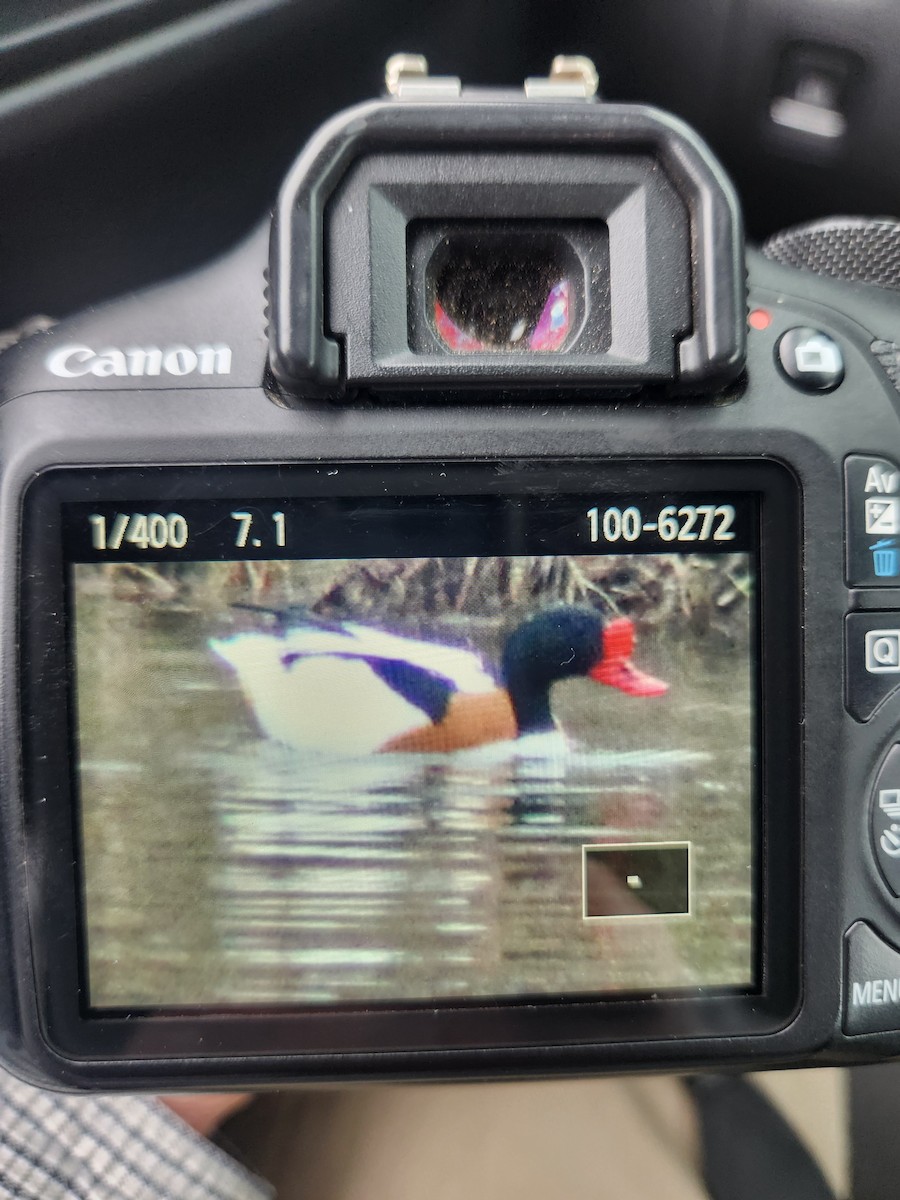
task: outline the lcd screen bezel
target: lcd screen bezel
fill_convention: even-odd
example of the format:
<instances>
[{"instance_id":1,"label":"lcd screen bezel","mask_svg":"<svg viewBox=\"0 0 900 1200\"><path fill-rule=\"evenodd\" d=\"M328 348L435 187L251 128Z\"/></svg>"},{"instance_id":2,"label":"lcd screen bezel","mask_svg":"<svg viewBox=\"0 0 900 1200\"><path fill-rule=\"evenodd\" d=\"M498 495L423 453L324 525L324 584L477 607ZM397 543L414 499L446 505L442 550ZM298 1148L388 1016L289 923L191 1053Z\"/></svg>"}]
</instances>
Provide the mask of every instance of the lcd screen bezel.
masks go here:
<instances>
[{"instance_id":1,"label":"lcd screen bezel","mask_svg":"<svg viewBox=\"0 0 900 1200\"><path fill-rule=\"evenodd\" d=\"M798 497L792 475L773 462L708 460L535 462L322 463L228 467L53 468L37 478L26 492L22 533L21 669L26 831L31 864L29 899L37 992L48 1042L63 1053L90 1058L165 1058L198 1056L396 1052L552 1045L771 1033L787 1023L799 1003L800 945L800 584ZM758 637L757 973L759 989L654 998L616 995L489 1001L321 1010L240 1008L91 1013L86 1002L74 779L71 643L66 626L66 575L61 536L62 505L69 502L190 499L383 494L386 487L394 494L446 495L613 492L666 494L752 492L759 496Z\"/></svg>"}]
</instances>

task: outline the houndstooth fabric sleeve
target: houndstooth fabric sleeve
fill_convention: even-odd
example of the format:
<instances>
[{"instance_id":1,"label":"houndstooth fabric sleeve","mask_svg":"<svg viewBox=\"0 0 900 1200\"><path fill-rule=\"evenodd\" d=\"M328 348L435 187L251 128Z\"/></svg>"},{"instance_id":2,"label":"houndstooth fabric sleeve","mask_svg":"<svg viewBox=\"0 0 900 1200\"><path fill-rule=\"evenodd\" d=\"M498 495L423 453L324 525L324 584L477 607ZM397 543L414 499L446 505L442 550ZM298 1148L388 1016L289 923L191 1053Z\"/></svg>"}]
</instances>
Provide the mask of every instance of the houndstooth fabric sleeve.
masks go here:
<instances>
[{"instance_id":1,"label":"houndstooth fabric sleeve","mask_svg":"<svg viewBox=\"0 0 900 1200\"><path fill-rule=\"evenodd\" d=\"M0 1199L5 1200L264 1200L274 1195L272 1190L155 1099L126 1096L70 1096L37 1089L14 1078L0 1066Z\"/></svg>"}]
</instances>

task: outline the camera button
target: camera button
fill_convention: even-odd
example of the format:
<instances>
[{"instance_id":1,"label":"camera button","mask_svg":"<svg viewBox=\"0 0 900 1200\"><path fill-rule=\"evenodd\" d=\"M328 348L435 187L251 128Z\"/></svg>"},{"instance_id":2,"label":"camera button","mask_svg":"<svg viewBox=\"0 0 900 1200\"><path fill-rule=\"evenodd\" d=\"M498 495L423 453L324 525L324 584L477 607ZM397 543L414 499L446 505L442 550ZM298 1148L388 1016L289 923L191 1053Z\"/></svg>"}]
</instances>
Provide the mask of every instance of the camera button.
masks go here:
<instances>
[{"instance_id":1,"label":"camera button","mask_svg":"<svg viewBox=\"0 0 900 1200\"><path fill-rule=\"evenodd\" d=\"M859 722L868 721L883 702L900 687L900 613L867 613L850 613L845 619L845 708Z\"/></svg>"},{"instance_id":2,"label":"camera button","mask_svg":"<svg viewBox=\"0 0 900 1200\"><path fill-rule=\"evenodd\" d=\"M800 389L810 392L828 392L838 387L844 378L844 362L841 348L831 336L824 332L811 327L797 327L786 332L779 339L775 347L776 359L784 375Z\"/></svg>"},{"instance_id":3,"label":"camera button","mask_svg":"<svg viewBox=\"0 0 900 1200\"><path fill-rule=\"evenodd\" d=\"M864 922L860 921L852 925L845 938L846 982L843 1030L849 1035L894 1031L900 1029L900 951L885 941Z\"/></svg>"}]
</instances>

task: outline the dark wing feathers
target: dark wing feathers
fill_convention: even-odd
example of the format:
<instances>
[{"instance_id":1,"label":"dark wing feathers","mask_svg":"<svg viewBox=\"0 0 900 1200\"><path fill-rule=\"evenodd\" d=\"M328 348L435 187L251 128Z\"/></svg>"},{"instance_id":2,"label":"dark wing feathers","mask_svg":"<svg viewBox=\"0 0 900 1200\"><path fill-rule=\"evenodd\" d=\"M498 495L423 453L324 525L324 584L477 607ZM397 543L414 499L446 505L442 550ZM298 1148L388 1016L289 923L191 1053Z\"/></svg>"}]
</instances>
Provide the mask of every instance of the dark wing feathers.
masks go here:
<instances>
[{"instance_id":1,"label":"dark wing feathers","mask_svg":"<svg viewBox=\"0 0 900 1200\"><path fill-rule=\"evenodd\" d=\"M351 654L332 656L365 662L376 676L408 702L417 707L434 723L438 723L445 717L452 697L458 690L456 684L441 674L401 659L387 659ZM282 655L281 662L286 667L309 656L300 652L290 652Z\"/></svg>"},{"instance_id":2,"label":"dark wing feathers","mask_svg":"<svg viewBox=\"0 0 900 1200\"><path fill-rule=\"evenodd\" d=\"M402 660L378 659L366 659L373 672L398 694L425 713L434 724L440 722L446 714L452 697L457 690L455 685L444 676Z\"/></svg>"}]
</instances>

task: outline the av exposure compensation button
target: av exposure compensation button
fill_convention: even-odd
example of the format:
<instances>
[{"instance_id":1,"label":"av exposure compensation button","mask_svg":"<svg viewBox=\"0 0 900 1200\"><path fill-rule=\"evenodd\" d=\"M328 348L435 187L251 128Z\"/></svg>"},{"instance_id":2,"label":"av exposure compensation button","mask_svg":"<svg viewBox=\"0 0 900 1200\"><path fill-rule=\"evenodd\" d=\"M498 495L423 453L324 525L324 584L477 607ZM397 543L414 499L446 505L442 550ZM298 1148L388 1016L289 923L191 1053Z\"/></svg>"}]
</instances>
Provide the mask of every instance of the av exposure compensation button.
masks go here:
<instances>
[{"instance_id":1,"label":"av exposure compensation button","mask_svg":"<svg viewBox=\"0 0 900 1200\"><path fill-rule=\"evenodd\" d=\"M847 457L844 464L846 575L849 586L900 586L900 468L890 459L868 455L856 454Z\"/></svg>"},{"instance_id":2,"label":"av exposure compensation button","mask_svg":"<svg viewBox=\"0 0 900 1200\"><path fill-rule=\"evenodd\" d=\"M798 327L785 332L776 344L776 360L785 376L800 389L810 392L828 392L838 387L844 378L844 363L841 348L831 335L811 327Z\"/></svg>"},{"instance_id":3,"label":"av exposure compensation button","mask_svg":"<svg viewBox=\"0 0 900 1200\"><path fill-rule=\"evenodd\" d=\"M845 1010L843 1024L844 1032L849 1035L883 1032L900 1030L900 951L885 941L861 920L851 927L845 938L846 968Z\"/></svg>"}]
</instances>

